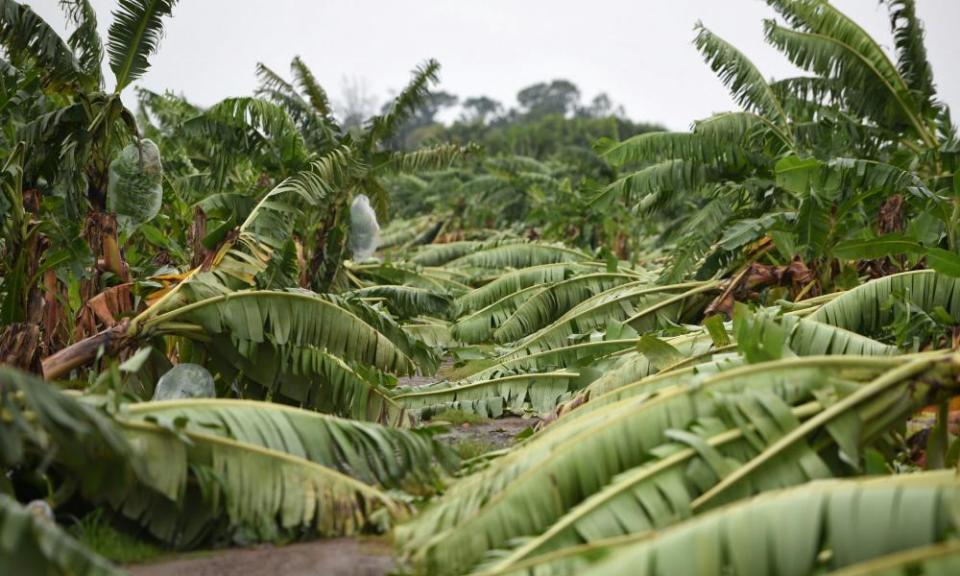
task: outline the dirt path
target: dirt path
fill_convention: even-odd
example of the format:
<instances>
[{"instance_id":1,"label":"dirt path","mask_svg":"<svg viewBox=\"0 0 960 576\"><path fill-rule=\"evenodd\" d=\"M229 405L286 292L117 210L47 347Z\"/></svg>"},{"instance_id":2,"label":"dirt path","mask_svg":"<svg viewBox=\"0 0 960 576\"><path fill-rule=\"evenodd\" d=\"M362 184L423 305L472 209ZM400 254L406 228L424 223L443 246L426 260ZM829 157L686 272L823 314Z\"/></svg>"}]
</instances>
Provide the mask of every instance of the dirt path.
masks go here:
<instances>
[{"instance_id":1,"label":"dirt path","mask_svg":"<svg viewBox=\"0 0 960 576\"><path fill-rule=\"evenodd\" d=\"M492 450L498 450L512 445L516 436L528 428L536 425L538 419L526 419L514 416L510 416L475 424L467 424L451 427L449 431L437 436L438 439L453 444L464 440L483 441L487 442Z\"/></svg>"},{"instance_id":2,"label":"dirt path","mask_svg":"<svg viewBox=\"0 0 960 576\"><path fill-rule=\"evenodd\" d=\"M281 547L263 546L247 549L234 549L197 554L157 563L125 567L134 576L384 576L392 571L395 565L389 543L382 539L351 539L343 538L294 544Z\"/></svg>"}]
</instances>

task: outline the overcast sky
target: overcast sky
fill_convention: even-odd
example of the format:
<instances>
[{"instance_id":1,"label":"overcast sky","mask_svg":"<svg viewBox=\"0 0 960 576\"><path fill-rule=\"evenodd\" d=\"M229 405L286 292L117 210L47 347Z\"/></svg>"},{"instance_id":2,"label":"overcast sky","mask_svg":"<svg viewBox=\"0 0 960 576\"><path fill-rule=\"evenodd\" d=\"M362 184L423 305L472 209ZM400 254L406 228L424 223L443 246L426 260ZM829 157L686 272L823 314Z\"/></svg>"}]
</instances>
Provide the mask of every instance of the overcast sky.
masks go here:
<instances>
[{"instance_id":1,"label":"overcast sky","mask_svg":"<svg viewBox=\"0 0 960 576\"><path fill-rule=\"evenodd\" d=\"M579 86L585 101L604 90L635 119L660 122L673 129L685 129L693 120L734 107L726 92L692 46L693 26L698 20L745 52L768 77L782 77L796 73L781 55L762 42L762 19L774 15L762 0L193 0L181 0L166 28L166 35L141 85L156 91L169 89L205 106L227 96L250 95L256 86L255 66L258 61L286 74L291 57L301 55L336 102L341 97L344 80L361 80L380 103L405 84L413 67L431 56L442 63L441 88L463 97L486 95L512 106L518 90L534 82L566 77ZM926 24L929 54L942 100L960 111L960 39L956 28L960 18L960 0L917 0L919 14ZM891 40L885 8L875 0L835 0L834 4L854 18L888 48ZM61 30L65 25L56 0L35 0L30 5ZM104 36L116 0L93 0Z\"/></svg>"}]
</instances>

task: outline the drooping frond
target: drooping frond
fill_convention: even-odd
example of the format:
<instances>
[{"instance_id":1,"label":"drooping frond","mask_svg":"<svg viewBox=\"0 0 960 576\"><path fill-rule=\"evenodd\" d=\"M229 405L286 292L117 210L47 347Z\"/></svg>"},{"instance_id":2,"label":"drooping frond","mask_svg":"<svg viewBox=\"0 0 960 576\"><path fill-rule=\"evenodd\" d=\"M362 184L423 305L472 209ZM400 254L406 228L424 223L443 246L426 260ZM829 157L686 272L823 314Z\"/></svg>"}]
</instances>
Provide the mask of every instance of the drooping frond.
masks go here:
<instances>
[{"instance_id":1,"label":"drooping frond","mask_svg":"<svg viewBox=\"0 0 960 576\"><path fill-rule=\"evenodd\" d=\"M740 503L623 547L611 558L579 572L587 576L616 576L650 572L654 568L662 574L723 574L728 572L742 574L767 573L772 565L799 575L848 568L853 573L875 573L869 567L880 568L874 562L889 556L951 540L960 520L954 512L960 491L951 473L945 471L856 481L824 481ZM684 553L692 549L711 550L711 555ZM855 571L861 565L864 572Z\"/></svg>"},{"instance_id":2,"label":"drooping frond","mask_svg":"<svg viewBox=\"0 0 960 576\"><path fill-rule=\"evenodd\" d=\"M872 190L890 194L908 192L923 199L938 199L915 173L884 163L871 160L848 158L834 158L827 162L789 156L781 159L775 168L777 185L782 188L804 196L812 195L822 200L831 201L848 198L854 194Z\"/></svg>"},{"instance_id":3,"label":"drooping frond","mask_svg":"<svg viewBox=\"0 0 960 576\"><path fill-rule=\"evenodd\" d=\"M921 104L924 115L928 115L935 104L934 100L936 93L932 68L927 58L927 52L924 40L924 28L916 13L915 0L888 0L891 26L897 55L897 67L900 74L913 94L916 101Z\"/></svg>"},{"instance_id":4,"label":"drooping frond","mask_svg":"<svg viewBox=\"0 0 960 576\"><path fill-rule=\"evenodd\" d=\"M257 539L275 539L285 532L300 533L307 530L326 536L342 536L355 534L371 524L370 515L383 508L393 517L402 514L400 506L382 490L308 458L334 447L315 430L313 436L301 436L282 421L249 423L273 434L284 434L257 443L241 441L221 432L217 433L188 426L178 430L175 423L160 414L155 423L145 419L117 418L122 430L147 465L146 488L124 494L110 494L112 503L126 515L146 526L156 538L179 545L194 543L225 515L230 529ZM310 453L303 444L287 446L284 442L296 438L328 443L313 445ZM232 430L242 429L241 423L232 423Z\"/></svg>"},{"instance_id":5,"label":"drooping frond","mask_svg":"<svg viewBox=\"0 0 960 576\"><path fill-rule=\"evenodd\" d=\"M569 510L604 487L618 474L644 463L649 452L669 439L668 429L687 429L701 418L715 414L721 400L754 391L772 393L791 406L811 401L814 390L826 385L815 370L785 371L776 385L761 374L751 378L728 378L711 385L674 386L637 398L624 400L570 421L563 418L496 461L487 469L455 485L437 505L421 514L412 524L398 531L398 540L427 572L441 574L461 573L472 567L487 551L504 546L512 539L541 533ZM551 482L552 490L543 490L544 482Z\"/></svg>"},{"instance_id":6,"label":"drooping frond","mask_svg":"<svg viewBox=\"0 0 960 576\"><path fill-rule=\"evenodd\" d=\"M409 286L381 285L355 290L350 294L362 298L382 299L389 310L395 315L402 318L408 318L422 315L440 317L445 317L449 312L452 300L449 295L441 292Z\"/></svg>"},{"instance_id":7,"label":"drooping frond","mask_svg":"<svg viewBox=\"0 0 960 576\"><path fill-rule=\"evenodd\" d=\"M883 306L894 293L904 294L912 304L923 310L931 311L936 307L942 307L952 318L960 318L960 279L946 276L931 270L924 270L891 275L873 280L848 291L822 306L811 315L811 319L865 335L873 335L893 320L894 309Z\"/></svg>"},{"instance_id":8,"label":"drooping frond","mask_svg":"<svg viewBox=\"0 0 960 576\"><path fill-rule=\"evenodd\" d=\"M552 284L537 292L523 302L510 317L499 325L492 336L497 342L504 343L516 341L552 323L575 306L595 295L620 285L635 281L635 277L623 274L607 273L595 273L582 275Z\"/></svg>"},{"instance_id":9,"label":"drooping frond","mask_svg":"<svg viewBox=\"0 0 960 576\"><path fill-rule=\"evenodd\" d=\"M671 254L670 261L661 271L660 282L667 284L683 282L696 271L696 266L716 243L719 237L723 233L736 209L736 202L724 194L716 194L714 198L703 205L683 223L676 236L675 247Z\"/></svg>"},{"instance_id":10,"label":"drooping frond","mask_svg":"<svg viewBox=\"0 0 960 576\"><path fill-rule=\"evenodd\" d=\"M441 244L433 244L425 246L416 252L410 260L412 263L424 266L441 266L451 261L473 252L482 245L482 242L476 241L461 241Z\"/></svg>"},{"instance_id":11,"label":"drooping frond","mask_svg":"<svg viewBox=\"0 0 960 576\"><path fill-rule=\"evenodd\" d=\"M742 160L740 156L732 153L729 147L730 142L736 143L748 151L771 150L781 152L794 149L796 145L793 135L785 132L765 117L749 112L738 111L717 114L693 123L693 132L715 149L726 153L716 156L723 161L715 160L716 165L736 168ZM764 165L763 161L754 156L750 161Z\"/></svg>"},{"instance_id":12,"label":"drooping frond","mask_svg":"<svg viewBox=\"0 0 960 576\"><path fill-rule=\"evenodd\" d=\"M97 28L97 20L95 11L88 0L61 0L61 5L66 13L68 18L74 24L75 29L71 34L67 42L76 55L80 69L88 80L91 89L96 90L102 88L102 75L101 66L104 54L102 43Z\"/></svg>"},{"instance_id":13,"label":"drooping frond","mask_svg":"<svg viewBox=\"0 0 960 576\"><path fill-rule=\"evenodd\" d=\"M590 362L612 356L636 346L638 341L635 337L617 339L580 342L528 355L507 354L498 358L496 364L487 368L483 368L465 377L461 382L485 380L503 375L526 372L540 372L559 368L580 367L585 371Z\"/></svg>"},{"instance_id":14,"label":"drooping frond","mask_svg":"<svg viewBox=\"0 0 960 576\"><path fill-rule=\"evenodd\" d=\"M451 329L452 336L461 342L472 343L479 343L489 341L496 330L513 315L523 303L545 289L543 285L535 284L508 294L502 298L478 310L458 319Z\"/></svg>"},{"instance_id":15,"label":"drooping frond","mask_svg":"<svg viewBox=\"0 0 960 576\"><path fill-rule=\"evenodd\" d=\"M864 29L826 0L767 0L768 4L778 11L793 26L798 29L837 40L848 46L862 56L890 86L898 90L905 87L903 79L880 45Z\"/></svg>"},{"instance_id":16,"label":"drooping frond","mask_svg":"<svg viewBox=\"0 0 960 576\"><path fill-rule=\"evenodd\" d=\"M911 127L917 136L929 146L933 141L925 125L918 116L918 110L912 96L897 72L893 69L882 50L874 52L874 41L860 31L856 31L843 24L835 36L816 32L802 32L780 26L772 21L765 21L765 33L768 41L783 52L798 67L824 77L837 79L849 94L845 101L856 114L868 117L891 131L898 131L903 127ZM817 5L830 6L818 1Z\"/></svg>"},{"instance_id":17,"label":"drooping frond","mask_svg":"<svg viewBox=\"0 0 960 576\"><path fill-rule=\"evenodd\" d=\"M717 346L710 335L704 332L693 332L688 334L662 339L663 343L669 345L671 355L661 359L635 351L626 351L630 343L639 348L640 340L615 341L626 353L616 355L618 359L611 365L605 365L601 375L587 386L580 398L572 403L579 407L574 414L581 414L606 404L671 385L692 374L709 374L742 366L746 360L740 355L732 352L736 350L736 344ZM806 318L788 315L777 319L765 312L758 312L744 322L737 332L747 335L745 343L782 341L784 354L794 353L801 356L835 355L856 357L869 356L890 356L898 353L898 348L847 330ZM851 362L840 357L832 367L842 369ZM518 361L512 359L511 366Z\"/></svg>"},{"instance_id":18,"label":"drooping frond","mask_svg":"<svg viewBox=\"0 0 960 576\"><path fill-rule=\"evenodd\" d=\"M0 0L0 40L7 55L15 66L32 61L42 72L46 83L65 84L75 80L81 71L80 66L70 48L46 21L41 18L29 7L13 0Z\"/></svg>"},{"instance_id":19,"label":"drooping frond","mask_svg":"<svg viewBox=\"0 0 960 576\"><path fill-rule=\"evenodd\" d=\"M776 320L759 314L754 317L758 320L750 329L760 334L770 326L775 324L781 326L785 334L787 346L798 355L805 356L829 354L864 356L884 356L893 355L899 352L896 347L878 341L856 332L809 318L786 315Z\"/></svg>"},{"instance_id":20,"label":"drooping frond","mask_svg":"<svg viewBox=\"0 0 960 576\"><path fill-rule=\"evenodd\" d=\"M623 322L629 324L639 332L654 330L671 322L677 322L694 307L699 296L716 288L714 284L697 282L673 285L652 287L644 282L635 282L620 285L586 300L574 307L554 322L515 344L512 354L531 353L561 347L576 335L583 336L605 327L612 322Z\"/></svg>"},{"instance_id":21,"label":"drooping frond","mask_svg":"<svg viewBox=\"0 0 960 576\"><path fill-rule=\"evenodd\" d=\"M261 85L258 91L266 89L267 90L276 91L288 96L300 98L295 87L276 72L261 62L258 62L256 66L256 73Z\"/></svg>"},{"instance_id":22,"label":"drooping frond","mask_svg":"<svg viewBox=\"0 0 960 576\"><path fill-rule=\"evenodd\" d=\"M756 454L758 447L798 425L801 418L807 418L820 408L814 402L792 409L774 394L759 392L725 400L717 418L706 419L687 430L667 432L668 441L651 451L651 461L617 477L601 490L565 514L540 535L528 541L485 570L502 573L517 563L572 546L602 542L607 539L647 533L668 527L693 515L691 504L701 490L734 468L740 460ZM807 448L794 454L795 461L781 463L776 470L786 485L800 484L807 480L829 478L829 470L813 450Z\"/></svg>"},{"instance_id":23,"label":"drooping frond","mask_svg":"<svg viewBox=\"0 0 960 576\"><path fill-rule=\"evenodd\" d=\"M560 409L559 413L570 419L577 418L610 404L632 397L649 393L685 381L693 375L704 375L735 369L743 364L742 358L729 352L729 346L724 348L727 352L722 354L707 333L695 333L659 339L662 343L670 346L673 357L654 360L655 356L642 353L637 350L643 338L633 340L634 345L606 358L605 368L600 375L581 391L575 399Z\"/></svg>"},{"instance_id":24,"label":"drooping frond","mask_svg":"<svg viewBox=\"0 0 960 576\"><path fill-rule=\"evenodd\" d=\"M291 117L300 125L306 127L310 126L317 117L316 112L311 103L304 99L294 86L273 70L262 63L258 63L256 69L257 76L260 84L255 93L259 97L267 99L284 108Z\"/></svg>"},{"instance_id":25,"label":"drooping frond","mask_svg":"<svg viewBox=\"0 0 960 576\"><path fill-rule=\"evenodd\" d=\"M614 198L623 198L628 205L638 205L641 210L650 211L672 195L699 188L716 176L716 171L712 166L682 159L672 159L657 163L622 177L607 186L591 201L595 203L604 202Z\"/></svg>"},{"instance_id":26,"label":"drooping frond","mask_svg":"<svg viewBox=\"0 0 960 576\"><path fill-rule=\"evenodd\" d=\"M277 105L259 98L247 97L227 98L184 123L184 130L210 142L214 148L213 162L218 171L236 161L237 153L261 154L267 149L273 149L278 158L288 159L288 164L296 164L303 161L307 154L301 133L285 110Z\"/></svg>"},{"instance_id":27,"label":"drooping frond","mask_svg":"<svg viewBox=\"0 0 960 576\"><path fill-rule=\"evenodd\" d=\"M789 77L774 81L770 84L771 88L781 102L790 101L800 101L808 106L812 104L825 105L842 99L844 86L835 79L818 76L798 76Z\"/></svg>"},{"instance_id":28,"label":"drooping frond","mask_svg":"<svg viewBox=\"0 0 960 576\"><path fill-rule=\"evenodd\" d=\"M542 415L554 409L558 403L568 399L578 389L577 382L578 373L571 371L554 371L554 372L519 374L462 383L441 383L400 393L394 399L408 409L422 413L440 413L449 408L496 418L508 412L522 415L526 409Z\"/></svg>"},{"instance_id":29,"label":"drooping frond","mask_svg":"<svg viewBox=\"0 0 960 576\"><path fill-rule=\"evenodd\" d=\"M224 340L217 340L212 345L204 344L210 352L210 363L226 378L233 378L246 398L269 398L274 402L294 405L317 412L398 427L406 427L413 423L406 410L391 398L391 392L380 381L380 372L369 367L345 362L341 357L314 346L286 346L279 349L269 345L251 346L227 345Z\"/></svg>"},{"instance_id":30,"label":"drooping frond","mask_svg":"<svg viewBox=\"0 0 960 576\"><path fill-rule=\"evenodd\" d=\"M539 265L564 262L578 262L590 260L590 256L580 251L559 245L532 243L512 243L490 247L469 253L447 263L451 267L510 268L525 268Z\"/></svg>"},{"instance_id":31,"label":"drooping frond","mask_svg":"<svg viewBox=\"0 0 960 576\"><path fill-rule=\"evenodd\" d=\"M310 163L307 168L284 180L261 198L244 220L219 248L213 270L219 277L241 282L244 286L256 286L256 277L268 267L274 252L282 250L292 236L294 222L290 215L298 210L317 207L358 168L348 148L336 148Z\"/></svg>"},{"instance_id":32,"label":"drooping frond","mask_svg":"<svg viewBox=\"0 0 960 576\"><path fill-rule=\"evenodd\" d=\"M508 272L499 276L490 282L457 298L456 302L457 308L460 313L478 310L491 304L510 294L536 284L547 284L563 280L579 273L586 273L597 270L604 264L587 262L583 263L560 263L528 267Z\"/></svg>"},{"instance_id":33,"label":"drooping frond","mask_svg":"<svg viewBox=\"0 0 960 576\"><path fill-rule=\"evenodd\" d=\"M731 112L717 115L695 122L692 132L686 133L652 132L644 133L607 147L601 152L604 159L616 166L647 164L657 165L671 161L685 161L692 165L702 165L722 170L741 164L748 150L755 147L756 136L764 129L773 134L783 145L790 146L790 141L773 124L758 115L748 112ZM650 174L656 173L656 168Z\"/></svg>"},{"instance_id":34,"label":"drooping frond","mask_svg":"<svg viewBox=\"0 0 960 576\"><path fill-rule=\"evenodd\" d=\"M350 269L350 273L360 280L378 285L402 285L459 295L469 291L470 287L465 283L469 281L469 276L459 271L444 268L428 267L418 267L397 263L386 263L384 264L369 264L353 265Z\"/></svg>"},{"instance_id":35,"label":"drooping frond","mask_svg":"<svg viewBox=\"0 0 960 576\"><path fill-rule=\"evenodd\" d=\"M156 123L161 130L166 133L172 133L180 128L183 123L198 114L200 110L185 99L168 92L161 94L139 87L137 87L137 100L141 110L149 115L150 123Z\"/></svg>"},{"instance_id":36,"label":"drooping frond","mask_svg":"<svg viewBox=\"0 0 960 576\"><path fill-rule=\"evenodd\" d=\"M910 389L903 381L925 388L921 374L933 361L927 358L903 361L893 371L887 371L895 358L837 357L850 368L843 378L831 379L818 367L837 363L832 357L782 360L712 375L693 376L571 419L576 409L479 473L452 488L440 502L398 533L400 541L422 568L437 574L466 571L491 550L543 533L558 536L548 547L567 546L606 535L630 534L671 525L692 514L717 505L718 486L727 501L837 473L813 452L830 453L826 444L804 443L817 431L817 438L831 441L857 462L856 449L870 440L883 423L908 417L930 389ZM599 522L565 523L578 531L560 536L561 519L589 510ZM829 424L844 415L863 420L862 432L835 429ZM686 477L690 483L682 492L665 489ZM746 480L741 471L749 471L751 480L730 493L730 484ZM701 461L690 468L679 464L686 457ZM821 404L820 398L841 397L835 404ZM634 481L635 492L617 484ZM604 527L613 513L619 521ZM552 490L542 490L543 482L551 482ZM666 467L677 464L672 475Z\"/></svg>"},{"instance_id":37,"label":"drooping frond","mask_svg":"<svg viewBox=\"0 0 960 576\"><path fill-rule=\"evenodd\" d=\"M697 29L698 34L694 42L709 64L728 88L737 102L751 111L757 112L782 129L786 129L789 121L778 99L755 65L735 47L717 36L699 23Z\"/></svg>"},{"instance_id":38,"label":"drooping frond","mask_svg":"<svg viewBox=\"0 0 960 576\"><path fill-rule=\"evenodd\" d=\"M416 368L408 342L394 341L380 330L381 326L375 326L333 296L324 296L303 291L243 291L204 298L151 318L145 326L145 330L190 334L193 330L181 323L186 322L201 328L206 334L227 336L241 352L253 353L258 345L283 351L287 347L307 348L315 347L350 361L365 363L383 370L406 374L412 373Z\"/></svg>"},{"instance_id":39,"label":"drooping frond","mask_svg":"<svg viewBox=\"0 0 960 576\"><path fill-rule=\"evenodd\" d=\"M212 434L246 444L286 453L335 470L367 483L391 487L413 482L429 484L435 480L438 464L453 464L450 454L443 444L421 433L335 417L272 403L243 400L211 399L191 399L141 403L126 405L122 415L136 421L181 421L186 431Z\"/></svg>"},{"instance_id":40,"label":"drooping frond","mask_svg":"<svg viewBox=\"0 0 960 576\"><path fill-rule=\"evenodd\" d=\"M50 465L64 467L87 495L96 495L113 490L121 490L132 465L128 460L129 449L108 418L92 407L60 392L56 387L38 378L3 365L0 369L0 409L4 415L0 422L0 465L12 467L23 464L29 458L50 459ZM99 467L114 470L112 475L102 475Z\"/></svg>"},{"instance_id":41,"label":"drooping frond","mask_svg":"<svg viewBox=\"0 0 960 576\"><path fill-rule=\"evenodd\" d=\"M119 0L118 7L113 13L113 22L109 28L108 39L106 48L116 80L115 92L119 93L129 84L144 74L149 66L148 58L157 51L162 34L163 18L170 15L177 0Z\"/></svg>"}]
</instances>

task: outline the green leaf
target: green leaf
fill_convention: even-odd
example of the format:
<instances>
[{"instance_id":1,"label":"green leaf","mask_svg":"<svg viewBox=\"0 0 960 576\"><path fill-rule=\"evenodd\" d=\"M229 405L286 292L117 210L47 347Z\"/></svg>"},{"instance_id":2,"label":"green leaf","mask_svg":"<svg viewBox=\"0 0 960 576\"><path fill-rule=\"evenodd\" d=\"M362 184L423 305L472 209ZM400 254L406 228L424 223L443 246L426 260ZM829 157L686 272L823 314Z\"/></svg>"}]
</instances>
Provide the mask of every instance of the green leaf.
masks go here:
<instances>
[{"instance_id":1,"label":"green leaf","mask_svg":"<svg viewBox=\"0 0 960 576\"><path fill-rule=\"evenodd\" d=\"M954 252L939 248L927 248L926 253L928 262L936 271L951 277L960 277L960 255Z\"/></svg>"},{"instance_id":2,"label":"green leaf","mask_svg":"<svg viewBox=\"0 0 960 576\"><path fill-rule=\"evenodd\" d=\"M718 347L723 347L730 344L729 336L724 325L724 320L722 315L714 315L704 319L703 324L707 329L715 346Z\"/></svg>"},{"instance_id":3,"label":"green leaf","mask_svg":"<svg viewBox=\"0 0 960 576\"><path fill-rule=\"evenodd\" d=\"M752 312L748 306L738 302L735 306L733 322L734 326L734 332L738 348L744 355L750 363L755 363L778 359L783 356L787 339L787 334L783 327L777 323L764 321L767 313L763 311Z\"/></svg>"},{"instance_id":4,"label":"green leaf","mask_svg":"<svg viewBox=\"0 0 960 576\"><path fill-rule=\"evenodd\" d=\"M225 238L230 231L236 228L236 222L233 214L227 220L216 224L201 240L202 245L208 250L215 250Z\"/></svg>"},{"instance_id":5,"label":"green leaf","mask_svg":"<svg viewBox=\"0 0 960 576\"><path fill-rule=\"evenodd\" d=\"M777 161L775 166L776 182L777 186L791 192L801 195L806 195L811 187L811 181L813 174L813 170L819 168L820 162L814 158L802 159L796 156L786 156Z\"/></svg>"},{"instance_id":6,"label":"green leaf","mask_svg":"<svg viewBox=\"0 0 960 576\"><path fill-rule=\"evenodd\" d=\"M838 243L833 249L833 256L842 259L877 259L889 256L905 254L923 254L926 250L916 241L901 234L890 234L864 240L849 240Z\"/></svg>"},{"instance_id":7,"label":"green leaf","mask_svg":"<svg viewBox=\"0 0 960 576\"><path fill-rule=\"evenodd\" d=\"M661 370L683 359L684 355L674 347L668 343L650 334L646 334L640 338L637 344L637 350L649 359L652 365L659 370Z\"/></svg>"},{"instance_id":8,"label":"green leaf","mask_svg":"<svg viewBox=\"0 0 960 576\"><path fill-rule=\"evenodd\" d=\"M177 0L120 0L116 9L113 13L114 19L109 29L107 47L111 66L116 78L115 92L118 93L130 83L142 76L149 66L148 57L156 52L162 33L162 19L170 15Z\"/></svg>"}]
</instances>

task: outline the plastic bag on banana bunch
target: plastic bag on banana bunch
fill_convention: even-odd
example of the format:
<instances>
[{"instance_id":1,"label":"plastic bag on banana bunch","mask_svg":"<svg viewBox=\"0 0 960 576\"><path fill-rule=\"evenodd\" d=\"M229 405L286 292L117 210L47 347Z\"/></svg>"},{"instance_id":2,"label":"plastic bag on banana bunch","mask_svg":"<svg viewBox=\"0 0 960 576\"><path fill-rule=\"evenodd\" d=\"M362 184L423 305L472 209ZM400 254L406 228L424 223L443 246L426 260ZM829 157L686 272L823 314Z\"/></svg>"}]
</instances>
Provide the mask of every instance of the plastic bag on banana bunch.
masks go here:
<instances>
[{"instance_id":1,"label":"plastic bag on banana bunch","mask_svg":"<svg viewBox=\"0 0 960 576\"><path fill-rule=\"evenodd\" d=\"M193 398L215 398L216 394L214 380L211 374L201 365L189 363L182 363L175 366L161 376L155 388L152 400L167 400Z\"/></svg>"},{"instance_id":2,"label":"plastic bag on banana bunch","mask_svg":"<svg viewBox=\"0 0 960 576\"><path fill-rule=\"evenodd\" d=\"M352 254L352 260L359 263L369 259L377 249L380 239L379 235L380 229L375 212L370 204L369 198L363 194L358 194L351 203L350 217L349 247Z\"/></svg>"},{"instance_id":3,"label":"plastic bag on banana bunch","mask_svg":"<svg viewBox=\"0 0 960 576\"><path fill-rule=\"evenodd\" d=\"M159 212L162 202L162 179L163 173L159 147L149 139L143 139L138 147L136 142L126 146L110 164L107 195L107 209L117 215L117 221L120 227L127 230L153 219Z\"/></svg>"}]
</instances>

